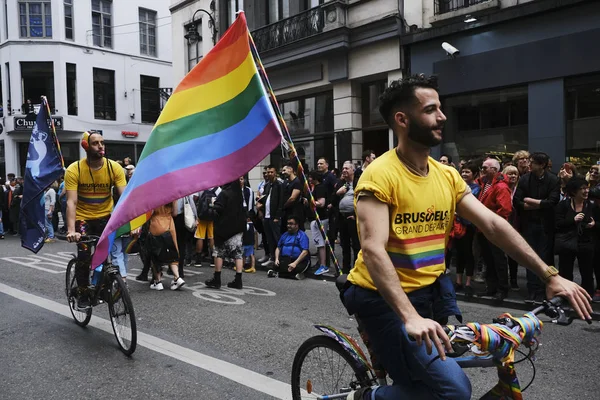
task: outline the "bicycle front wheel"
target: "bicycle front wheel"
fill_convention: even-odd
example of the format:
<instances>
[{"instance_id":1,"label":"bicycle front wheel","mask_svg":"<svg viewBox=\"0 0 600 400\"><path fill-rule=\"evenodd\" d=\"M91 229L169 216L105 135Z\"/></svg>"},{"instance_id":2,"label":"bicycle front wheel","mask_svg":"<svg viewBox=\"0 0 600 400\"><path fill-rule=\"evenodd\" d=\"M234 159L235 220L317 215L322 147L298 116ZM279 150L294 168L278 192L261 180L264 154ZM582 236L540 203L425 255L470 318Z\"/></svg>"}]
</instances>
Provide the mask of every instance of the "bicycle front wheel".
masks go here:
<instances>
[{"instance_id":1,"label":"bicycle front wheel","mask_svg":"<svg viewBox=\"0 0 600 400\"><path fill-rule=\"evenodd\" d=\"M364 387L372 386L368 371L363 368L359 368L355 360L340 344L331 337L320 335L306 340L297 351L293 362L291 382L293 400L318 399L325 395L333 395L345 393Z\"/></svg>"},{"instance_id":2,"label":"bicycle front wheel","mask_svg":"<svg viewBox=\"0 0 600 400\"><path fill-rule=\"evenodd\" d=\"M92 317L92 308L90 307L84 310L80 310L77 306L78 287L75 276L75 267L78 260L74 257L68 264L66 272L66 292L69 308L76 324L82 327L86 327Z\"/></svg>"},{"instance_id":3,"label":"bicycle front wheel","mask_svg":"<svg viewBox=\"0 0 600 400\"><path fill-rule=\"evenodd\" d=\"M135 351L137 343L137 336L136 323L133 305L126 286L120 274L110 275L110 281L107 289L109 313L111 322L115 336L121 350L125 355L130 356Z\"/></svg>"}]
</instances>

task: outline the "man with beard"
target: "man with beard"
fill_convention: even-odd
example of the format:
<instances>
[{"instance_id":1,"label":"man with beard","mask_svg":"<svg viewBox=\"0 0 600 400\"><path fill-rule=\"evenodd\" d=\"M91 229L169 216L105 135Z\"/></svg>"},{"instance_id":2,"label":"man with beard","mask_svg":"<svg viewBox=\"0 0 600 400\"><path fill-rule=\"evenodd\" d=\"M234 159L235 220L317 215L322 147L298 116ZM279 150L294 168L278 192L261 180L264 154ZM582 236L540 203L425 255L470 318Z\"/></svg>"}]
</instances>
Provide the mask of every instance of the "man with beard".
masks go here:
<instances>
[{"instance_id":1,"label":"man with beard","mask_svg":"<svg viewBox=\"0 0 600 400\"><path fill-rule=\"evenodd\" d=\"M440 324L446 323L451 314L461 319L452 283L445 271L444 253L455 211L462 217L470 221L492 242L535 273L547 283L548 298L560 295L568 299L580 318L590 319L591 307L589 294L578 285L559 276L555 269L546 265L503 218L495 214L476 199L456 169L439 163L430 157L430 148L441 143L445 117L441 111L436 78L418 75L392 82L380 98L380 113L397 136L398 146L379 157L365 170L355 190L355 205L362 249L344 287L343 298L347 310L361 319L377 357L394 382L392 386L360 389L348 394L347 400L434 398L465 399L471 398L471 384L454 359L447 358L444 349L452 350L448 336Z\"/></svg>"},{"instance_id":2,"label":"man with beard","mask_svg":"<svg viewBox=\"0 0 600 400\"><path fill-rule=\"evenodd\" d=\"M105 146L103 137L98 131L83 132L81 143L82 148L86 151L87 157L71 164L67 169L65 175L65 187L67 199L67 241L72 242L78 242L82 235L95 235L100 236L108 221L114 205L111 187L115 187L119 197L123 194L126 184L125 176L122 168L114 161L105 158ZM78 262L75 268L75 274L78 286L78 308L84 309L90 306L88 290L91 255L89 246L85 244L78 244Z\"/></svg>"}]
</instances>

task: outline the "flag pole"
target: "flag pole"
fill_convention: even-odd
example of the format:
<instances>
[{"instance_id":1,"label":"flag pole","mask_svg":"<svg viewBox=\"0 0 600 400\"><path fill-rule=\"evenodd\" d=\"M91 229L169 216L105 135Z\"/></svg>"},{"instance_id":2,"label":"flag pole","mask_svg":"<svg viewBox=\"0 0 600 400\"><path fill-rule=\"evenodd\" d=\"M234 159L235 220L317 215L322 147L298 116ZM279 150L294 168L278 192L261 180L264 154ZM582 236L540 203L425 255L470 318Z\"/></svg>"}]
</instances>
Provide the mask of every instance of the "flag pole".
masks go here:
<instances>
[{"instance_id":1,"label":"flag pole","mask_svg":"<svg viewBox=\"0 0 600 400\"><path fill-rule=\"evenodd\" d=\"M338 260L335 254L316 209L316 203L309 185L301 162L298 156L286 123L280 109L275 95L259 55L251 33L248 31L250 46L253 57L264 85L268 93L272 106L277 117L282 131L284 135L283 138L289 150L289 159L297 162L298 175L302 178L305 190L308 194L310 207L314 215L320 231L324 238L327 247L329 251L336 270L336 276L340 275L341 271Z\"/></svg>"},{"instance_id":2,"label":"flag pole","mask_svg":"<svg viewBox=\"0 0 600 400\"><path fill-rule=\"evenodd\" d=\"M54 121L52 117L52 116L49 104L46 96L41 96L43 99L43 103L45 106L49 117L51 129L52 130L53 140L54 145L57 147L58 153L60 156L61 163L64 171L64 159L62 153L62 152L58 138L56 132Z\"/></svg>"}]
</instances>

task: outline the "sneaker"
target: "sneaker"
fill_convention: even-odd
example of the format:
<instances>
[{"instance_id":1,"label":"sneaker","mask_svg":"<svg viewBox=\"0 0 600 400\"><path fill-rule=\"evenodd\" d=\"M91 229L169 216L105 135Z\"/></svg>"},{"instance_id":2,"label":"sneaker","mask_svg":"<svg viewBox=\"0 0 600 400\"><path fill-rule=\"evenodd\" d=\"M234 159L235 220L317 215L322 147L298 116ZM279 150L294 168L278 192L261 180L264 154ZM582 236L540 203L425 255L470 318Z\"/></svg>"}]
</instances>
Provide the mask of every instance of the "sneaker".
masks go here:
<instances>
[{"instance_id":1,"label":"sneaker","mask_svg":"<svg viewBox=\"0 0 600 400\"><path fill-rule=\"evenodd\" d=\"M495 296L497 292L486 289L486 290L478 292L477 293L476 295L479 297L490 296L488 297Z\"/></svg>"},{"instance_id":2,"label":"sneaker","mask_svg":"<svg viewBox=\"0 0 600 400\"><path fill-rule=\"evenodd\" d=\"M255 267L249 267L251 268L247 268L243 270L243 272L248 273L255 273L256 271Z\"/></svg>"},{"instance_id":3,"label":"sneaker","mask_svg":"<svg viewBox=\"0 0 600 400\"><path fill-rule=\"evenodd\" d=\"M218 280L214 277L210 279L205 281L205 285L210 288L220 289L221 285L221 282L219 278Z\"/></svg>"},{"instance_id":4,"label":"sneaker","mask_svg":"<svg viewBox=\"0 0 600 400\"><path fill-rule=\"evenodd\" d=\"M46 243L54 243L56 240L53 238L47 238L43 241Z\"/></svg>"},{"instance_id":5,"label":"sneaker","mask_svg":"<svg viewBox=\"0 0 600 400\"><path fill-rule=\"evenodd\" d=\"M477 272L473 278L473 281L479 283L485 283L485 280L483 276L483 273L479 272Z\"/></svg>"},{"instance_id":6,"label":"sneaker","mask_svg":"<svg viewBox=\"0 0 600 400\"><path fill-rule=\"evenodd\" d=\"M5 239L4 235L0 235L0 240L4 240Z\"/></svg>"},{"instance_id":7,"label":"sneaker","mask_svg":"<svg viewBox=\"0 0 600 400\"><path fill-rule=\"evenodd\" d=\"M135 277L135 280L140 281L148 281L148 276L143 274L140 274Z\"/></svg>"},{"instance_id":8,"label":"sneaker","mask_svg":"<svg viewBox=\"0 0 600 400\"><path fill-rule=\"evenodd\" d=\"M274 261L272 259L268 259L267 261L262 263L261 265L264 267L269 267L274 265Z\"/></svg>"},{"instance_id":9,"label":"sneaker","mask_svg":"<svg viewBox=\"0 0 600 400\"><path fill-rule=\"evenodd\" d=\"M592 301L592 302L596 303L600 303L600 289L596 290L593 296Z\"/></svg>"},{"instance_id":10,"label":"sneaker","mask_svg":"<svg viewBox=\"0 0 600 400\"><path fill-rule=\"evenodd\" d=\"M150 284L150 289L153 290L161 291L165 288L164 287L162 283L163 282L152 282L151 286Z\"/></svg>"},{"instance_id":11,"label":"sneaker","mask_svg":"<svg viewBox=\"0 0 600 400\"><path fill-rule=\"evenodd\" d=\"M305 279L305 277L304 273L298 273L295 275L295 279L297 280L301 280Z\"/></svg>"},{"instance_id":12,"label":"sneaker","mask_svg":"<svg viewBox=\"0 0 600 400\"><path fill-rule=\"evenodd\" d=\"M323 265L321 265L314 274L316 276L318 276L326 273L329 272L329 268L327 266Z\"/></svg>"},{"instance_id":13,"label":"sneaker","mask_svg":"<svg viewBox=\"0 0 600 400\"><path fill-rule=\"evenodd\" d=\"M228 283L227 286L229 288L239 289L243 289L242 281L234 279L234 280Z\"/></svg>"},{"instance_id":14,"label":"sneaker","mask_svg":"<svg viewBox=\"0 0 600 400\"><path fill-rule=\"evenodd\" d=\"M268 261L269 259L269 257L267 256L263 256L263 257L257 260L257 262L262 264L263 263Z\"/></svg>"},{"instance_id":15,"label":"sneaker","mask_svg":"<svg viewBox=\"0 0 600 400\"><path fill-rule=\"evenodd\" d=\"M267 276L270 278L278 278L278 271L272 270L272 269L267 272Z\"/></svg>"},{"instance_id":16,"label":"sneaker","mask_svg":"<svg viewBox=\"0 0 600 400\"><path fill-rule=\"evenodd\" d=\"M185 282L180 276L178 279L173 281L171 285L171 290L177 290L181 288L185 283Z\"/></svg>"},{"instance_id":17,"label":"sneaker","mask_svg":"<svg viewBox=\"0 0 600 400\"><path fill-rule=\"evenodd\" d=\"M464 287L463 284L455 283L454 288L455 286L455 292L463 291Z\"/></svg>"},{"instance_id":18,"label":"sneaker","mask_svg":"<svg viewBox=\"0 0 600 400\"><path fill-rule=\"evenodd\" d=\"M91 307L91 304L87 290L83 289L85 290L79 290L79 295L77 299L77 308L81 310L83 310L87 309Z\"/></svg>"},{"instance_id":19,"label":"sneaker","mask_svg":"<svg viewBox=\"0 0 600 400\"><path fill-rule=\"evenodd\" d=\"M511 280L510 283L510 289L513 291L519 291L520 289L516 280Z\"/></svg>"},{"instance_id":20,"label":"sneaker","mask_svg":"<svg viewBox=\"0 0 600 400\"><path fill-rule=\"evenodd\" d=\"M197 267L201 267L202 265L202 260L200 256L196 256L198 257L195 257L195 260L194 265Z\"/></svg>"}]
</instances>

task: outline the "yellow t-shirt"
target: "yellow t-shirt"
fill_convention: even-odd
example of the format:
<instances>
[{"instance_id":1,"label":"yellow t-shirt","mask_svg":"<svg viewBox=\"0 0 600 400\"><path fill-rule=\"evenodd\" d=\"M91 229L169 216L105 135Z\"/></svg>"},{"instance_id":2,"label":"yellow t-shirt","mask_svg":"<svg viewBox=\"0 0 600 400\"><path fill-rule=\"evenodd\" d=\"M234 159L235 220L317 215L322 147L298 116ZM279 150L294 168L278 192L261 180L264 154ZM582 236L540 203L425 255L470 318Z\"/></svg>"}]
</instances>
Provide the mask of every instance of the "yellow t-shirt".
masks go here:
<instances>
[{"instance_id":1,"label":"yellow t-shirt","mask_svg":"<svg viewBox=\"0 0 600 400\"><path fill-rule=\"evenodd\" d=\"M67 168L65 175L65 190L77 190L78 194L78 198L76 216L77 220L90 220L107 217L111 214L114 204L111 189L112 186L119 187L123 187L127 185L123 169L119 164L114 161L105 158L104 166L97 170L91 170L85 158L81 160L73 163Z\"/></svg>"},{"instance_id":2,"label":"yellow t-shirt","mask_svg":"<svg viewBox=\"0 0 600 400\"><path fill-rule=\"evenodd\" d=\"M457 203L465 194L470 193L470 189L455 169L441 164L429 157L429 176L423 177L412 174L398 158L394 148L376 159L362 174L355 190L355 203L361 192L370 191L378 200L388 204L390 215L389 237L386 249L395 268L404 291L408 293L431 284L445 271L445 250ZM353 284L372 290L377 290L364 262L361 250L348 278Z\"/></svg>"}]
</instances>

